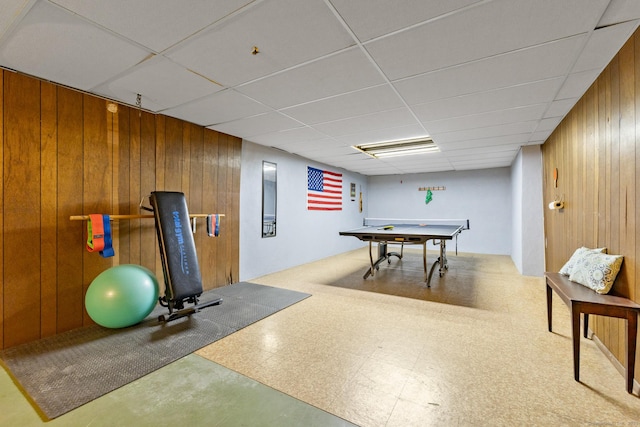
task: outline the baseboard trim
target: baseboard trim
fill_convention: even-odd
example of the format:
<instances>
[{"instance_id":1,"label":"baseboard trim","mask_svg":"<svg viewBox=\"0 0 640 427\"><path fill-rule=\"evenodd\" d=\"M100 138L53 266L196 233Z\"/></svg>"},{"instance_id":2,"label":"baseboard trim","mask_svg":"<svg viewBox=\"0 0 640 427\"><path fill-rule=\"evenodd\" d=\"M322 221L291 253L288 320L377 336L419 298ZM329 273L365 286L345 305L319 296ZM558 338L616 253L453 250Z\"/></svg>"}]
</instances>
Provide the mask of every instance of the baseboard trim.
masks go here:
<instances>
[{"instance_id":1,"label":"baseboard trim","mask_svg":"<svg viewBox=\"0 0 640 427\"><path fill-rule=\"evenodd\" d=\"M591 329L588 329L588 336L596 345L600 350L609 360L616 369L624 379L626 378L625 373L625 367L598 338ZM640 384L634 377L633 384L633 394L638 395L640 394ZM635 363L635 361L632 362Z\"/></svg>"}]
</instances>

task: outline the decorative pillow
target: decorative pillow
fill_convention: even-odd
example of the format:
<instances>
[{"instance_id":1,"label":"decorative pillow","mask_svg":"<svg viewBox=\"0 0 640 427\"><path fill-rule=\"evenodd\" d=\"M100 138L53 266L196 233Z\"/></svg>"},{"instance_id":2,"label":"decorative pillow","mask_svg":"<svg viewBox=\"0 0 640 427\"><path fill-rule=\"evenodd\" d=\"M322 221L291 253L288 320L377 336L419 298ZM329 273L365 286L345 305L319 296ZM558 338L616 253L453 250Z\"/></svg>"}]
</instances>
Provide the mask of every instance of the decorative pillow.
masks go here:
<instances>
[{"instance_id":1,"label":"decorative pillow","mask_svg":"<svg viewBox=\"0 0 640 427\"><path fill-rule=\"evenodd\" d=\"M569 280L576 282L592 289L600 294L605 294L610 291L623 262L623 256L619 255L612 255L596 252L585 252L576 262L572 269Z\"/></svg>"},{"instance_id":2,"label":"decorative pillow","mask_svg":"<svg viewBox=\"0 0 640 427\"><path fill-rule=\"evenodd\" d=\"M575 264L582 255L588 252L606 253L608 249L604 248L600 248L592 249L585 247L579 247L574 253L571 257L560 270L559 273L560 273L566 276L571 276L572 269Z\"/></svg>"}]
</instances>

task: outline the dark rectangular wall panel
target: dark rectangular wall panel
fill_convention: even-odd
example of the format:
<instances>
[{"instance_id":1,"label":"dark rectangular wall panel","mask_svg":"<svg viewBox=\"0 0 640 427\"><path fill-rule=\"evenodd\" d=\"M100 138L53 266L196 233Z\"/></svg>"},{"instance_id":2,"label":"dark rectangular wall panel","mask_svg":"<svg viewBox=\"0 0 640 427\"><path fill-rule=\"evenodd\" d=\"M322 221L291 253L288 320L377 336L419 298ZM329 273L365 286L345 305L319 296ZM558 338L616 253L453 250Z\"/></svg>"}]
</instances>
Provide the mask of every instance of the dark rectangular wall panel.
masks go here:
<instances>
[{"instance_id":1,"label":"dark rectangular wall panel","mask_svg":"<svg viewBox=\"0 0 640 427\"><path fill-rule=\"evenodd\" d=\"M111 266L126 263L143 265L156 273L160 282L164 283L153 219L112 220L115 256L107 259L86 250L87 221L71 221L70 216L92 214L140 214L140 202L154 190L182 191L186 194L190 213L224 213L220 238L207 238L205 221L199 219L196 240L205 289L216 288L238 280L239 250L239 173L241 140L180 120L150 113L19 74L0 71L0 163L2 170L0 192L3 202L0 207L0 348L5 348L88 325L93 323L84 308L84 296L95 276Z\"/></svg>"},{"instance_id":2,"label":"dark rectangular wall panel","mask_svg":"<svg viewBox=\"0 0 640 427\"><path fill-rule=\"evenodd\" d=\"M40 82L14 73L4 73L4 114L3 177L4 208L3 217L3 260L4 266L3 273L4 295L3 303L4 327L4 342L8 346L35 339L41 337L41 276L40 232L41 228L41 191L40 184L41 180L40 87Z\"/></svg>"},{"instance_id":3,"label":"dark rectangular wall panel","mask_svg":"<svg viewBox=\"0 0 640 427\"><path fill-rule=\"evenodd\" d=\"M640 286L638 262L640 251L638 200L640 193L640 147L638 143L640 127L640 32L636 32L542 146L544 167L544 198L547 203L558 197L564 197L565 209L558 211L545 210L546 270L557 272L579 246L606 247L609 253L625 255L624 262L613 291L640 303ZM598 338L621 364L625 364L625 321L595 316L589 324ZM551 176L555 167L559 170L558 188L554 187ZM636 368L640 364L636 356Z\"/></svg>"},{"instance_id":4,"label":"dark rectangular wall panel","mask_svg":"<svg viewBox=\"0 0 640 427\"><path fill-rule=\"evenodd\" d=\"M57 203L57 170L49 165L57 164L57 88L53 84L42 82L41 87L41 230L40 240L41 262L40 268L41 274L41 336L56 335L57 325Z\"/></svg>"}]
</instances>

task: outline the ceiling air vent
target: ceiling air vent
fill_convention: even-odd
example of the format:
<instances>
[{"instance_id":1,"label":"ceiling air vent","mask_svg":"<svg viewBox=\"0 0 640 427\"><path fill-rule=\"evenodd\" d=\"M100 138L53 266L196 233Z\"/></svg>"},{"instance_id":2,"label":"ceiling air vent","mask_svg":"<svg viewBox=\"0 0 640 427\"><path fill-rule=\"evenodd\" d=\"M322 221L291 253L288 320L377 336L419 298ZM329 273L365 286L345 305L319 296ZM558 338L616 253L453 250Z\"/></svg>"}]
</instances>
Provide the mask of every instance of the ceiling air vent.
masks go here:
<instances>
[{"instance_id":1,"label":"ceiling air vent","mask_svg":"<svg viewBox=\"0 0 640 427\"><path fill-rule=\"evenodd\" d=\"M391 141L358 145L352 147L362 152L375 158L383 158L409 155L414 154L422 154L434 152L438 152L440 150L431 138L418 138L416 139L412 139Z\"/></svg>"}]
</instances>

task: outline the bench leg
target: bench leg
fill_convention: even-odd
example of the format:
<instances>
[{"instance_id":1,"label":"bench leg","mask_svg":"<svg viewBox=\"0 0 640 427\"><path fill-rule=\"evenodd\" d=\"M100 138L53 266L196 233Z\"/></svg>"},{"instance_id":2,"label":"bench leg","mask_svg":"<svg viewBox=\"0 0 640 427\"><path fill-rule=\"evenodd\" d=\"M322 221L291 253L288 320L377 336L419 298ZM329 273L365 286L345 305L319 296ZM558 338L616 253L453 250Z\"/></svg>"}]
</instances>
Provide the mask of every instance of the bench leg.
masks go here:
<instances>
[{"instance_id":1,"label":"bench leg","mask_svg":"<svg viewBox=\"0 0 640 427\"><path fill-rule=\"evenodd\" d=\"M572 327L573 354L574 370L574 380L579 381L580 352L580 309L579 304L573 303L571 305Z\"/></svg>"},{"instance_id":2,"label":"bench leg","mask_svg":"<svg viewBox=\"0 0 640 427\"><path fill-rule=\"evenodd\" d=\"M626 383L628 393L633 393L633 385L635 369L636 342L637 332L637 315L635 311L629 311L627 314L627 322L626 359Z\"/></svg>"},{"instance_id":3,"label":"bench leg","mask_svg":"<svg viewBox=\"0 0 640 427\"><path fill-rule=\"evenodd\" d=\"M586 338L588 338L588 330L589 318L589 314L587 313L583 313L583 336Z\"/></svg>"},{"instance_id":4,"label":"bench leg","mask_svg":"<svg viewBox=\"0 0 640 427\"><path fill-rule=\"evenodd\" d=\"M548 331L551 332L552 330L552 290L551 288L547 283L546 288L547 309Z\"/></svg>"}]
</instances>

